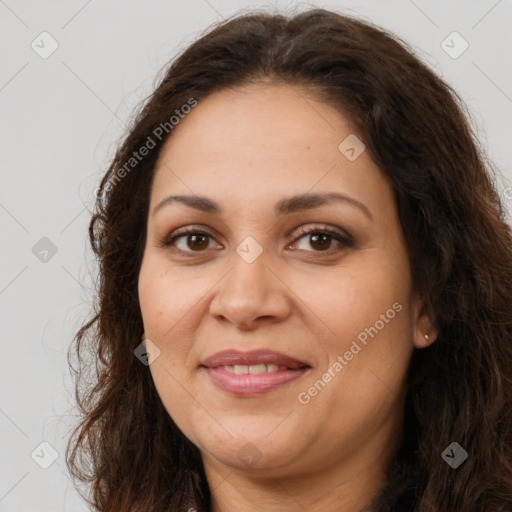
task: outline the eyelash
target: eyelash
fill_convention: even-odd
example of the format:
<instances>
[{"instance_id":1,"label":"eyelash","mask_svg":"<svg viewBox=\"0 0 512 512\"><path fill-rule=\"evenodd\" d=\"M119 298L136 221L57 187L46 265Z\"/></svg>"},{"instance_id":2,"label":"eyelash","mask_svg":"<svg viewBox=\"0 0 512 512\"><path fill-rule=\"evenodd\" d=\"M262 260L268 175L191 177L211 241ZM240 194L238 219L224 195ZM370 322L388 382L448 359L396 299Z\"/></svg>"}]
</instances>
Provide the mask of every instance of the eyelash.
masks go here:
<instances>
[{"instance_id":1,"label":"eyelash","mask_svg":"<svg viewBox=\"0 0 512 512\"><path fill-rule=\"evenodd\" d=\"M174 252L190 257L200 253L204 253L207 251L184 251L171 246L178 239L192 234L207 236L213 238L213 236L207 232L192 226L177 230L160 242L160 246L169 248ZM294 239L294 243L306 235L321 234L325 234L329 235L342 244L345 248L349 248L353 247L354 243L353 239L341 231L325 226L316 226L313 228L307 228L301 227L299 231ZM328 249L324 251L316 250L305 252L315 252L323 254L332 254L332 249ZM334 252L340 252L335 250Z\"/></svg>"}]
</instances>

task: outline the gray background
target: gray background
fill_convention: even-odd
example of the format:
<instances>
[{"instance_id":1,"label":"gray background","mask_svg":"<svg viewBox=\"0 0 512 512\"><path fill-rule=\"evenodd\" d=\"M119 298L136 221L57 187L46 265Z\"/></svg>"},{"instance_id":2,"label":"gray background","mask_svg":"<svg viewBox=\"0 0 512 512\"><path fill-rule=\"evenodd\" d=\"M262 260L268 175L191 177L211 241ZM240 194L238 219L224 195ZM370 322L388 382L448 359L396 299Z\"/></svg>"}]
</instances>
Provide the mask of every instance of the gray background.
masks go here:
<instances>
[{"instance_id":1,"label":"gray background","mask_svg":"<svg viewBox=\"0 0 512 512\"><path fill-rule=\"evenodd\" d=\"M391 30L412 44L426 61L458 91L471 110L473 126L501 173L498 186L510 215L512 205L512 153L512 65L510 60L512 7L511 0L460 1L339 1L307 3L279 2L243 2L235 0L140 1L70 0L52 1L0 0L0 140L1 154L0 223L2 235L0 249L0 299L2 335L0 366L0 511L87 511L68 479L63 456L67 435L75 417L72 381L67 368L66 352L75 330L87 316L92 290L93 258L87 244L87 229L94 190L114 153L115 146L134 107L151 92L156 75L167 62L212 23L248 7L297 5L324 7L359 16ZM448 55L440 44L455 30L470 44L467 50L456 58ZM60 46L45 60L31 47L32 41L47 52L51 41L40 34L46 30ZM452 54L462 49L462 39L448 39ZM46 470L40 467L53 461L51 450L40 442L50 443L58 457ZM58 251L53 255L43 238L47 237Z\"/></svg>"}]
</instances>

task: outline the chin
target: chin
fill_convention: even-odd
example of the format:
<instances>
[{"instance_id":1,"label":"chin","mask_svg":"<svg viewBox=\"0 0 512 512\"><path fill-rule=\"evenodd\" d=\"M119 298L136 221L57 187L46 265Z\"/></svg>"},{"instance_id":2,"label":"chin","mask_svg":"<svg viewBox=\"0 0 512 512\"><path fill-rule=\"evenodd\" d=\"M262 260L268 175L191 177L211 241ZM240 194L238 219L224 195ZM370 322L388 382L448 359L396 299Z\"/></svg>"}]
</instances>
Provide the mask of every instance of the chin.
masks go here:
<instances>
[{"instance_id":1,"label":"chin","mask_svg":"<svg viewBox=\"0 0 512 512\"><path fill-rule=\"evenodd\" d=\"M233 424L225 430L219 425L215 432L202 433L191 441L199 447L201 452L206 453L224 465L245 470L263 470L267 471L292 464L299 456L300 448L296 445L297 438L290 433L280 432L279 437L275 436L271 439L268 434L272 429L253 423L249 426L239 424L239 430ZM273 422L274 430L277 424Z\"/></svg>"}]
</instances>

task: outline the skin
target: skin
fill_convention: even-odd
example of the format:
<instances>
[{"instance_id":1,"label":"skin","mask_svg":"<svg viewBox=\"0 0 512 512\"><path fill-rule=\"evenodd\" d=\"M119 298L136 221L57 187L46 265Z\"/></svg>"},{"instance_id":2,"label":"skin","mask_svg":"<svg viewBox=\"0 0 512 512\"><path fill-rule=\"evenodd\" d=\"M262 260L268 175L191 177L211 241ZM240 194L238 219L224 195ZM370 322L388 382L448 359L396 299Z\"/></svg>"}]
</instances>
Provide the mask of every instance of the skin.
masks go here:
<instances>
[{"instance_id":1,"label":"skin","mask_svg":"<svg viewBox=\"0 0 512 512\"><path fill-rule=\"evenodd\" d=\"M252 510L295 511L314 510L356 512L368 504L384 483L384 474L402 433L406 373L413 349L423 348L434 341L433 321L412 289L409 261L390 182L364 151L354 162L339 151L338 144L354 131L349 120L335 108L315 98L312 91L291 86L261 84L220 91L201 101L173 130L160 155L151 192L145 251L139 278L139 295L145 334L161 351L149 368L165 408L183 433L200 449L212 496L212 511ZM198 366L207 356L232 347L240 350L273 349L308 363L312 368L297 380L257 398L237 398L218 389ZM347 195L365 204L372 218L348 202L336 202L282 216L274 214L274 204L289 195L334 191ZM396 302L403 307L367 343L340 372L333 372L332 364L348 350L361 332L374 325ZM182 194L206 196L221 204L222 215L201 212L175 201L153 213L154 207L168 196ZM331 238L316 242L310 234L298 234L299 227L321 229L324 224L349 234L355 242L351 248ZM186 234L167 247L160 242L184 225L212 235L200 241L198 249ZM235 251L248 235L255 239L263 252L250 264ZM297 399L331 368L331 380L306 404ZM252 453L255 463L238 456L239 451ZM190 257L172 253L172 247L187 251Z\"/></svg>"}]
</instances>

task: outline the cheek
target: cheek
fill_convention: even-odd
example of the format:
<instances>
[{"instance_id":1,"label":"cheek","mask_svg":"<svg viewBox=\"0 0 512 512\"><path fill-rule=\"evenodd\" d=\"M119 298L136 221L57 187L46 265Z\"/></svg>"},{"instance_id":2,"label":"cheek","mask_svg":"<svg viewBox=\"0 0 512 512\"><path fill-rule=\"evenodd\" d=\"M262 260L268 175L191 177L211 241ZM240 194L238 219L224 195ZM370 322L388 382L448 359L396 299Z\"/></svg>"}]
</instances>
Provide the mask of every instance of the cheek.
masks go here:
<instances>
[{"instance_id":1,"label":"cheek","mask_svg":"<svg viewBox=\"0 0 512 512\"><path fill-rule=\"evenodd\" d=\"M139 300L146 336L155 338L153 341L162 343L173 331L195 306L199 303L202 296L201 291L205 287L192 278L178 279L171 272L168 264L160 259L149 256L144 261L140 272L138 286Z\"/></svg>"},{"instance_id":2,"label":"cheek","mask_svg":"<svg viewBox=\"0 0 512 512\"><path fill-rule=\"evenodd\" d=\"M375 251L361 265L339 268L340 271L315 279L314 286L300 288L297 294L308 299L304 301L315 314L319 328L324 334L318 338L318 345L327 354L328 363L322 366L307 385L313 385L319 378L328 382L325 386L318 384L318 395L311 401L311 409L336 408L341 404L352 411L360 411L363 418L368 411L386 408L403 386L405 375L412 350L412 324L410 315L408 274L397 258L393 265ZM334 429L339 418L329 422ZM332 366L338 360L338 366ZM326 374L330 368L332 374Z\"/></svg>"},{"instance_id":3,"label":"cheek","mask_svg":"<svg viewBox=\"0 0 512 512\"><path fill-rule=\"evenodd\" d=\"M180 328L187 319L196 297L192 297L185 284L175 283L170 283L170 273L150 257L144 261L140 271L138 287L140 305L144 328L144 335L154 343L160 351L159 357L149 366L157 389L166 404L165 395L175 396L180 383L186 382L186 359L193 342L189 334L180 332Z\"/></svg>"},{"instance_id":4,"label":"cheek","mask_svg":"<svg viewBox=\"0 0 512 512\"><path fill-rule=\"evenodd\" d=\"M187 392L187 382L189 375L186 363L193 341L190 334L184 331L183 327L189 318L193 304L198 302L196 294L190 292L192 287L184 281L171 280L171 275L167 265L162 264L159 260L148 255L143 262L139 276L138 289L140 306L143 320L145 337L149 339L156 344L160 351L159 357L154 360L149 367L154 384L165 408L180 429L186 426L182 423L187 420L183 415L183 411L194 414L194 409L198 406Z\"/></svg>"},{"instance_id":5,"label":"cheek","mask_svg":"<svg viewBox=\"0 0 512 512\"><path fill-rule=\"evenodd\" d=\"M296 276L293 283L293 291L315 315L319 327L327 336L334 349L343 351L345 342L356 338L360 334L364 340L365 329L369 329L377 323L377 330L391 332L390 326L409 320L406 311L409 293L409 280L406 272L401 272L399 262L395 260L395 265L387 264L385 254L374 252L333 269L329 272L319 272L310 277Z\"/></svg>"}]
</instances>

